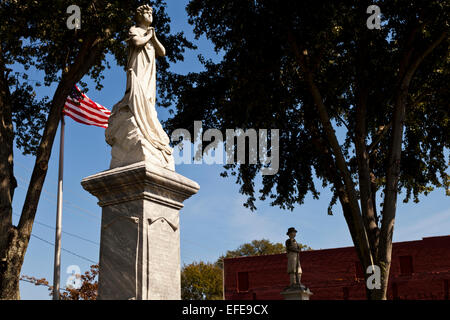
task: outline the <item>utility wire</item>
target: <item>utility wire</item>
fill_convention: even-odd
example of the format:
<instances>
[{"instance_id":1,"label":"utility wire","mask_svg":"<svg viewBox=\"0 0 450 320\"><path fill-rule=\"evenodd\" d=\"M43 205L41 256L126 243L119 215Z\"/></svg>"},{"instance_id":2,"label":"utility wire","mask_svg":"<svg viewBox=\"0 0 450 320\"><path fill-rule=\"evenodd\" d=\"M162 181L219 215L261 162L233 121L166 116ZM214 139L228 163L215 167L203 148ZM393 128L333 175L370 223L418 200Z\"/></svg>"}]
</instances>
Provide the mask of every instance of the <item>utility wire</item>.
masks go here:
<instances>
[{"instance_id":1,"label":"utility wire","mask_svg":"<svg viewBox=\"0 0 450 320\"><path fill-rule=\"evenodd\" d=\"M88 239L65 231L62 231L62 233L66 234L75 238L88 242L97 246L101 245L99 243ZM49 228L53 230L55 230L55 228L40 222L36 221L35 222L36 224Z\"/></svg>"},{"instance_id":2,"label":"utility wire","mask_svg":"<svg viewBox=\"0 0 450 320\"><path fill-rule=\"evenodd\" d=\"M62 248L61 249L61 250L72 255L84 260L92 263L96 264L98 263L90 259L73 252L69 250ZM30 235L50 245L54 246L54 243L51 242L41 238L33 234Z\"/></svg>"},{"instance_id":3,"label":"utility wire","mask_svg":"<svg viewBox=\"0 0 450 320\"><path fill-rule=\"evenodd\" d=\"M75 208L97 219L99 219L99 217L89 211L74 204L70 205L70 202L66 200L62 201L66 204L69 204L72 208L69 208L71 209ZM101 245L98 243L93 241L74 234L67 232L63 231L61 232L74 237L94 244L98 246ZM52 203L56 203L56 199L54 199L54 196L48 192L44 190L42 190L43 192L51 197L51 199L47 198L44 194L41 198L48 202ZM210 247L208 248L197 243L184 239L182 240L185 242L187 242L202 249L211 250L212 248ZM55 230L55 228L43 223L36 220L35 219L35 223L51 229ZM16 175L17 178L24 183L26 183L25 179L24 179L20 176ZM27 190L26 189L25 187L18 185L23 189ZM20 215L16 214L14 215L18 216ZM192 258L191 258L193 260L197 260Z\"/></svg>"},{"instance_id":4,"label":"utility wire","mask_svg":"<svg viewBox=\"0 0 450 320\"><path fill-rule=\"evenodd\" d=\"M52 286L48 284L42 283L37 284L34 282L28 279L24 278L21 278L18 280L26 282L33 284L37 286L44 286L50 288L52 288ZM62 287L64 288L60 288L60 291L68 291L66 287Z\"/></svg>"},{"instance_id":5,"label":"utility wire","mask_svg":"<svg viewBox=\"0 0 450 320\"><path fill-rule=\"evenodd\" d=\"M74 208L91 216L97 219L97 220L101 218L96 214L86 209L82 208L71 202L67 200L63 200L63 203L69 206L73 210ZM54 195L46 190L42 189L42 192L49 196L51 200L47 198L46 197L45 195L41 195L44 199L50 202L55 202L56 204L56 199ZM27 184L26 180L20 176L19 177L16 173L15 176L17 178L25 184ZM28 189L21 185L19 185L19 187L27 191L27 190Z\"/></svg>"},{"instance_id":6,"label":"utility wire","mask_svg":"<svg viewBox=\"0 0 450 320\"><path fill-rule=\"evenodd\" d=\"M92 217L96 218L97 222L100 218L98 215L71 202L67 200L63 200L63 203L69 207L68 209L71 209L79 213L80 211ZM52 203L57 203L54 195L43 189L42 191L52 199L47 198L44 194L42 197L45 201ZM82 237L68 232L63 231L61 232L71 236L83 240L99 246L100 244L91 240ZM186 239L182 239L184 243L189 243L199 248L209 250L214 249L211 247L206 247L195 242ZM45 224L41 222L35 221L38 224L51 229L55 230L55 228ZM22 163L14 162L24 169L30 172L29 168L25 167ZM16 177L20 180L25 184L27 183L26 180L16 174ZM68 192L73 195L80 199L80 197L76 196L74 192ZM24 186L18 185L23 189L27 190ZM198 259L192 259L192 257L186 257L194 261Z\"/></svg>"},{"instance_id":7,"label":"utility wire","mask_svg":"<svg viewBox=\"0 0 450 320\"><path fill-rule=\"evenodd\" d=\"M76 198L83 201L92 200L92 197L90 197L86 195L85 194L81 195L77 192L72 189L71 189L66 186L65 185L64 192L70 194ZM19 162L15 161L14 164L19 166L31 174L32 174L32 170L23 164ZM57 182L53 179L48 179L45 181L56 187L57 186Z\"/></svg>"},{"instance_id":8,"label":"utility wire","mask_svg":"<svg viewBox=\"0 0 450 320\"><path fill-rule=\"evenodd\" d=\"M70 236L74 237L87 242L94 244L98 246L100 245L99 243L86 238L80 236L75 234L64 231L61 232ZM36 220L34 220L34 224L35 223L38 225L40 225L50 229L55 230L55 229L56 228L51 226ZM17 214L13 214L13 215L18 216L20 217L21 216Z\"/></svg>"},{"instance_id":9,"label":"utility wire","mask_svg":"<svg viewBox=\"0 0 450 320\"><path fill-rule=\"evenodd\" d=\"M89 212L90 211L83 209L78 208L80 207L75 208L75 206L73 205L69 205L68 209L72 209L71 210L76 212L79 213L80 211L86 214L93 220L94 217L97 223L99 222L97 221L101 219L100 218L99 216ZM56 202L57 201L53 199L51 200L48 198L43 194L41 194L41 198L46 201L50 203L55 204ZM20 185L18 187L22 189L26 190L28 189ZM85 217L86 217L83 213L82 215ZM75 210L76 208L78 210Z\"/></svg>"}]
</instances>

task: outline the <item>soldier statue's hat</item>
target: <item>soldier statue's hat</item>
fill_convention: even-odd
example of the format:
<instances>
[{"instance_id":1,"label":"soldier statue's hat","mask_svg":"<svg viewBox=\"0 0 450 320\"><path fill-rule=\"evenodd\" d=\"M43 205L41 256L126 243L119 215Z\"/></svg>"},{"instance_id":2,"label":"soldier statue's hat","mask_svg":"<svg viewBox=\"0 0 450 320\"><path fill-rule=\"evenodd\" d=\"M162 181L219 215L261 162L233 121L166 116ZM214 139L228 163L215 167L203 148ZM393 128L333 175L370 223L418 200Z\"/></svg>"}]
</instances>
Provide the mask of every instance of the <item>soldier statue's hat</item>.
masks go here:
<instances>
[{"instance_id":1,"label":"soldier statue's hat","mask_svg":"<svg viewBox=\"0 0 450 320\"><path fill-rule=\"evenodd\" d=\"M287 232L286 234L289 235L289 233L293 232L297 232L297 231L294 227L290 227Z\"/></svg>"}]
</instances>

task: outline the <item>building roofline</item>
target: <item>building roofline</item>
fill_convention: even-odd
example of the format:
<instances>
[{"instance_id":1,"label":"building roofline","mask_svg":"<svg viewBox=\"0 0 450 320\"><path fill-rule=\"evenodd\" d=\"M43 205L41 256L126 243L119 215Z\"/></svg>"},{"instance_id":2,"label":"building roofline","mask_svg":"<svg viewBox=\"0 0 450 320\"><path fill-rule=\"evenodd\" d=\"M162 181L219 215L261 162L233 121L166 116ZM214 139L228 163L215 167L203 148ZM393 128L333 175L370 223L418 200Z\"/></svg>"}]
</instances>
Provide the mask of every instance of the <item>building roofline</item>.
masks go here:
<instances>
[{"instance_id":1,"label":"building roofline","mask_svg":"<svg viewBox=\"0 0 450 320\"><path fill-rule=\"evenodd\" d=\"M410 240L397 242L393 242L393 245L400 245L408 243L416 242L417 243L424 241L426 242L430 240L446 240L450 241L450 235L442 235L444 236L439 236L423 237L422 239L418 240ZM287 253L281 253L277 254L268 254L264 255L246 256L242 256L230 258L224 258L224 260L247 259L252 258L252 259L256 258L282 256L280 255L284 255ZM333 248L317 249L302 251L302 253L306 253L311 252L309 253L321 251L322 252L332 250L343 249L347 250L354 249L354 246L349 246L345 247L337 247Z\"/></svg>"}]
</instances>

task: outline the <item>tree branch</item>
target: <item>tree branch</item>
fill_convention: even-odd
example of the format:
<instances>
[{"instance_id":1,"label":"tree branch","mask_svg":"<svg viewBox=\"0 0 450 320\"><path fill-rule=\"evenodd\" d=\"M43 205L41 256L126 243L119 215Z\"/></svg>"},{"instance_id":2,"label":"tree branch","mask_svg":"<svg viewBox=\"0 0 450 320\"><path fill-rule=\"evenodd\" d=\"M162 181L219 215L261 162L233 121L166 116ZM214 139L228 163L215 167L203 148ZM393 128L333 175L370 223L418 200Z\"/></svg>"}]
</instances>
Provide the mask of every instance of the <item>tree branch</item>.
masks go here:
<instances>
[{"instance_id":1,"label":"tree branch","mask_svg":"<svg viewBox=\"0 0 450 320\"><path fill-rule=\"evenodd\" d=\"M373 256L377 256L375 254L377 250L377 233L378 226L376 222L377 219L373 201L371 184L369 163L370 159L366 144L366 139L367 131L366 122L368 91L364 84L364 79L359 79L356 92L356 127L354 140L355 144L356 157L358 165L358 173L360 192L361 211L366 231L368 233L368 237Z\"/></svg>"},{"instance_id":2,"label":"tree branch","mask_svg":"<svg viewBox=\"0 0 450 320\"><path fill-rule=\"evenodd\" d=\"M413 76L417 69L426 57L440 44L447 38L447 34L446 32L442 32L440 36L427 47L422 53L417 56L407 69L401 85L401 87L409 87L409 85L411 81Z\"/></svg>"},{"instance_id":3,"label":"tree branch","mask_svg":"<svg viewBox=\"0 0 450 320\"><path fill-rule=\"evenodd\" d=\"M392 126L392 122L384 126L380 126L377 135L372 141L370 145L368 146L367 151L371 154L375 149Z\"/></svg>"},{"instance_id":4,"label":"tree branch","mask_svg":"<svg viewBox=\"0 0 450 320\"><path fill-rule=\"evenodd\" d=\"M388 155L388 164L386 177L385 196L383 208L383 214L380 233L380 242L378 254L378 261L384 272L382 272L382 285L386 285L389 277L389 269L391 261L392 241L395 219L398 188L398 183L400 172L400 164L402 148L404 122L409 85L415 72L421 63L446 37L446 32L444 32L434 41L420 54L415 58L413 62L407 65L402 60L401 64L405 65L405 70L404 75L400 73L399 86L396 93L394 114L392 124L392 128L391 141ZM409 60L411 55L408 53L403 60Z\"/></svg>"},{"instance_id":5,"label":"tree branch","mask_svg":"<svg viewBox=\"0 0 450 320\"><path fill-rule=\"evenodd\" d=\"M290 32L288 36L291 47L297 59L297 62L303 71L304 76L318 111L320 121L324 129L327 139L331 146L336 162L337 167L342 176L345 188L345 196L348 197L348 202L350 209L351 216L346 218L349 224L349 228L354 228L356 236L355 247L359 250L361 250L360 254L364 261L365 267L373 264L373 259L371 253L369 242L361 214L355 188L343 154L334 130L331 124L330 119L319 90L314 81L313 76L306 64L304 56L301 52L297 45L294 35Z\"/></svg>"},{"instance_id":6,"label":"tree branch","mask_svg":"<svg viewBox=\"0 0 450 320\"><path fill-rule=\"evenodd\" d=\"M382 225L382 232L386 234L391 232L389 230L393 229L393 222L395 215L395 205L397 197L397 187L400 169L400 162L405 112L409 86L413 76L417 69L425 58L441 43L446 39L448 33L444 32L434 41L420 54L413 61L406 69L404 76L400 82L400 86L396 94L394 116L392 123L392 132L391 143L389 151L389 159L386 180L386 186ZM407 56L405 59L409 59Z\"/></svg>"}]
</instances>

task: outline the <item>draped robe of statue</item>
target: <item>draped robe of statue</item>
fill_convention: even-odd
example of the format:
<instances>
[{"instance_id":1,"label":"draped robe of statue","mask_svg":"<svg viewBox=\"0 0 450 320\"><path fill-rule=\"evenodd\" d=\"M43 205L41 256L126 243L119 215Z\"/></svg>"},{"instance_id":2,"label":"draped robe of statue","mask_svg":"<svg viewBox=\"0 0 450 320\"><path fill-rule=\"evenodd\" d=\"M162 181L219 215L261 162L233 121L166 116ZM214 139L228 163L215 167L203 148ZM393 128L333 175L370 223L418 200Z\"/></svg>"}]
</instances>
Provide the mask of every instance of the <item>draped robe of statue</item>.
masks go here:
<instances>
[{"instance_id":1,"label":"draped robe of statue","mask_svg":"<svg viewBox=\"0 0 450 320\"><path fill-rule=\"evenodd\" d=\"M112 158L110 168L123 166L142 161L147 161L174 171L173 151L169 144L170 140L160 124L155 107L156 97L156 55L153 43L149 41L145 46L135 46L131 41L134 36L142 37L147 31L135 26L129 29L127 75L127 82L125 95L113 108L105 134L107 143L112 146Z\"/></svg>"}]
</instances>

